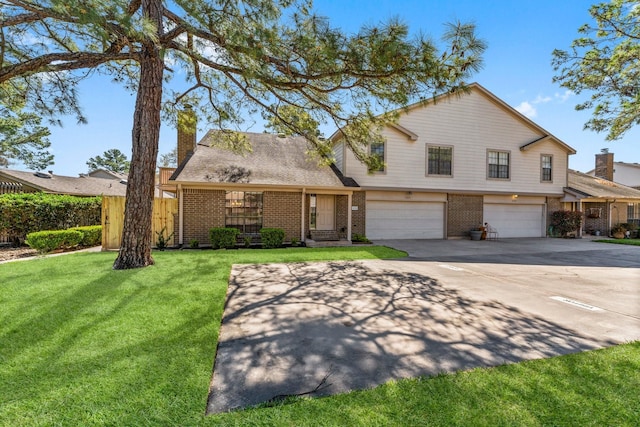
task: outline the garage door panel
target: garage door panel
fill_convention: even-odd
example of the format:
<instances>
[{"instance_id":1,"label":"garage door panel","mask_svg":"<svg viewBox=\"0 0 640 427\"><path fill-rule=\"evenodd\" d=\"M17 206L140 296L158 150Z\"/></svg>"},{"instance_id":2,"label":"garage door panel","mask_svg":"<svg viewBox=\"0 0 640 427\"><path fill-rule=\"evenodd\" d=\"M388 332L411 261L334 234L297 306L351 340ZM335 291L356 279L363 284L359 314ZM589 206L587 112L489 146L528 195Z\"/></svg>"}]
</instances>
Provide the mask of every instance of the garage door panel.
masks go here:
<instances>
[{"instance_id":1,"label":"garage door panel","mask_svg":"<svg viewBox=\"0 0 640 427\"><path fill-rule=\"evenodd\" d=\"M437 202L409 202L387 201L367 201L366 219L367 237L371 239L441 239L444 235L443 225L444 221L444 204Z\"/></svg>"},{"instance_id":2,"label":"garage door panel","mask_svg":"<svg viewBox=\"0 0 640 427\"><path fill-rule=\"evenodd\" d=\"M501 238L530 237L544 237L543 222L543 214L544 210L542 205L520 205L498 204L484 204L484 221L487 222L497 229Z\"/></svg>"}]
</instances>

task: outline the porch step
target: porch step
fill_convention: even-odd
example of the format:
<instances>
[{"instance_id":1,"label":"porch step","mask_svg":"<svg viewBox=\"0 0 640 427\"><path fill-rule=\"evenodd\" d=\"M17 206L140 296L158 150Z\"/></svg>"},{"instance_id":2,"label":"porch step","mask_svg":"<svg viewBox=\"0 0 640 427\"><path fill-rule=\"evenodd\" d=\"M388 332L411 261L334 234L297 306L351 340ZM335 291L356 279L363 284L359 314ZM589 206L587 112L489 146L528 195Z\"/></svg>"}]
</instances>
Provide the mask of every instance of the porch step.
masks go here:
<instances>
[{"instance_id":1,"label":"porch step","mask_svg":"<svg viewBox=\"0 0 640 427\"><path fill-rule=\"evenodd\" d=\"M311 231L310 230L311 240L318 242L321 241L339 241L340 239L338 232L334 230L315 230Z\"/></svg>"}]
</instances>

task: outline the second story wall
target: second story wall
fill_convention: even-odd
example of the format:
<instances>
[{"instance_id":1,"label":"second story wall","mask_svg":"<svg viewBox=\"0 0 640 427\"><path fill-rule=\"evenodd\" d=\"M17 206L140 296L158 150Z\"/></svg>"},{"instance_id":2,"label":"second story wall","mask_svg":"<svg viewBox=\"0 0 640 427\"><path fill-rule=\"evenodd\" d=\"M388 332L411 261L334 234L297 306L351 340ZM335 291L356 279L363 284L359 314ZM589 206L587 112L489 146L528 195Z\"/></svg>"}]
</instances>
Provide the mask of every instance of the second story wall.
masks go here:
<instances>
[{"instance_id":1,"label":"second story wall","mask_svg":"<svg viewBox=\"0 0 640 427\"><path fill-rule=\"evenodd\" d=\"M461 192L497 192L527 194L561 194L566 184L568 157L567 146L550 137L531 145L524 152L520 147L547 136L545 132L494 99L482 89L474 88L470 94L440 98L437 103L411 109L400 117L398 124L418 135L417 140L413 140L397 129L389 128L383 132L386 138L385 153L386 168L383 172L367 173L366 167L357 161L351 152L347 150L341 165L345 175L352 177L363 187L416 189ZM450 175L427 175L427 154L430 146L451 147L452 159ZM489 150L508 154L509 160L508 178L489 178L488 155ZM543 180L541 175L542 155L551 157L551 180Z\"/></svg>"}]
</instances>

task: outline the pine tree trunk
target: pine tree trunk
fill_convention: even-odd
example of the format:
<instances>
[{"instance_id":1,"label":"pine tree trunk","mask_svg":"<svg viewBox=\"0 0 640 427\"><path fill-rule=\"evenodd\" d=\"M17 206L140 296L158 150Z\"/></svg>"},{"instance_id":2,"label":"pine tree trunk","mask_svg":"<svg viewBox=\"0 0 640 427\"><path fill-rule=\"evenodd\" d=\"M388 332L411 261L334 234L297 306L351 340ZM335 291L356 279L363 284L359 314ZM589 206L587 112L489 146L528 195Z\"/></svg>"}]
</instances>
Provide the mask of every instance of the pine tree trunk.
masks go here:
<instances>
[{"instance_id":1,"label":"pine tree trunk","mask_svg":"<svg viewBox=\"0 0 640 427\"><path fill-rule=\"evenodd\" d=\"M151 40L147 40L140 61L140 77L135 108L132 136L132 157L127 186L124 223L120 252L113 265L113 269L128 269L148 266L154 263L151 253L152 211L154 195L156 162L159 141L163 75L164 65L160 50ZM162 0L142 0L142 13L157 25L158 31L162 28L161 24L162 14Z\"/></svg>"}]
</instances>

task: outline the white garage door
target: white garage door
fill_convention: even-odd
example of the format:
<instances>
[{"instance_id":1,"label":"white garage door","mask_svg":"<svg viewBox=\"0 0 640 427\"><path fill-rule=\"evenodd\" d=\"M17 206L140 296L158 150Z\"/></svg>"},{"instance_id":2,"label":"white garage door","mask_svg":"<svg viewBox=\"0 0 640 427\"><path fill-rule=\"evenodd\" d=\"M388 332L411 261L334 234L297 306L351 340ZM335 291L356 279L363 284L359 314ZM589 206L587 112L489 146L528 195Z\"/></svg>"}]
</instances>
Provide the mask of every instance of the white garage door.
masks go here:
<instances>
[{"instance_id":1,"label":"white garage door","mask_svg":"<svg viewBox=\"0 0 640 427\"><path fill-rule=\"evenodd\" d=\"M410 202L388 201L367 201L366 210L366 236L371 239L444 239L444 204L439 202Z\"/></svg>"},{"instance_id":2,"label":"white garage door","mask_svg":"<svg viewBox=\"0 0 640 427\"><path fill-rule=\"evenodd\" d=\"M545 235L543 224L543 205L521 205L499 204L484 204L484 221L488 223L498 230L499 238L526 237L544 237Z\"/></svg>"}]
</instances>

